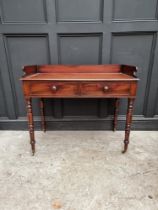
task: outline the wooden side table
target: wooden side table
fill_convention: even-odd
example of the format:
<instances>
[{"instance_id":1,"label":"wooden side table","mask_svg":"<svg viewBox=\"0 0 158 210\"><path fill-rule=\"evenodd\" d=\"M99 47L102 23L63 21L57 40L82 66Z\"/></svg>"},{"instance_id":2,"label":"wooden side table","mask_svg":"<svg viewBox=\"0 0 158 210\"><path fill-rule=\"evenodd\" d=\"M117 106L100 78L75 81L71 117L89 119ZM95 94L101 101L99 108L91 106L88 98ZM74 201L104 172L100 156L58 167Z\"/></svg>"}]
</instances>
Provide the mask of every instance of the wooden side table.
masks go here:
<instances>
[{"instance_id":1,"label":"wooden side table","mask_svg":"<svg viewBox=\"0 0 158 210\"><path fill-rule=\"evenodd\" d=\"M128 103L126 121L124 147L123 154L127 151L129 140L130 131L132 119L133 107L136 94L138 78L134 75L138 68L134 66L122 65L114 65L109 65L43 65L25 66L23 69L25 73L21 79L23 84L23 88L24 96L26 100L26 104L30 137L30 141L33 155L35 154L35 143L34 126L32 108L32 98L40 98L40 107L42 119L42 127L43 131L46 131L46 125L44 113L44 104L43 99L46 98L115 98L115 104L114 121L113 130L116 131L118 113L119 105L119 99L124 98L128 98Z\"/></svg>"}]
</instances>

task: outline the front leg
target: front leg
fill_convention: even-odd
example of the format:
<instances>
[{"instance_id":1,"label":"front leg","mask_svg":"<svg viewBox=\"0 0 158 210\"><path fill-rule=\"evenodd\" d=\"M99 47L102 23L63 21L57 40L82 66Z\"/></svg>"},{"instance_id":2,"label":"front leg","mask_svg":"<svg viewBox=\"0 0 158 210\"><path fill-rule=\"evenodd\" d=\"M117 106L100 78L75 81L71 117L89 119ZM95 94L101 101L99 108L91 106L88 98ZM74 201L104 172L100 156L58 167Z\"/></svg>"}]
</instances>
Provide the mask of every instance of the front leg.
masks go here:
<instances>
[{"instance_id":1,"label":"front leg","mask_svg":"<svg viewBox=\"0 0 158 210\"><path fill-rule=\"evenodd\" d=\"M33 115L32 108L32 102L31 98L26 98L26 105L27 111L28 123L30 138L30 142L32 150L32 155L36 154L35 153L35 144L34 129Z\"/></svg>"},{"instance_id":2,"label":"front leg","mask_svg":"<svg viewBox=\"0 0 158 210\"><path fill-rule=\"evenodd\" d=\"M127 151L129 142L129 139L131 127L132 117L133 111L133 107L135 99L131 98L129 98L128 101L128 107L126 117L126 122L125 133L124 148L123 153L125 153Z\"/></svg>"}]
</instances>

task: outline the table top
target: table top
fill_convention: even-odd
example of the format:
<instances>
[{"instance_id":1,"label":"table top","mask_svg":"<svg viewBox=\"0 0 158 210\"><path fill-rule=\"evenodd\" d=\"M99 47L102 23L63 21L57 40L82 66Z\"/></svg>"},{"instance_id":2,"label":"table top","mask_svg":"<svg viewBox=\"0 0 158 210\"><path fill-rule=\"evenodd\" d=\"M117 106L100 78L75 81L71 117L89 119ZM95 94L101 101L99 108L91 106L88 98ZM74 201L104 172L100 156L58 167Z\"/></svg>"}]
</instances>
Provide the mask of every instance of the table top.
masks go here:
<instances>
[{"instance_id":1,"label":"table top","mask_svg":"<svg viewBox=\"0 0 158 210\"><path fill-rule=\"evenodd\" d=\"M134 77L123 73L35 73L22 78L21 80L25 80L43 81L117 81L134 81L139 79Z\"/></svg>"}]
</instances>

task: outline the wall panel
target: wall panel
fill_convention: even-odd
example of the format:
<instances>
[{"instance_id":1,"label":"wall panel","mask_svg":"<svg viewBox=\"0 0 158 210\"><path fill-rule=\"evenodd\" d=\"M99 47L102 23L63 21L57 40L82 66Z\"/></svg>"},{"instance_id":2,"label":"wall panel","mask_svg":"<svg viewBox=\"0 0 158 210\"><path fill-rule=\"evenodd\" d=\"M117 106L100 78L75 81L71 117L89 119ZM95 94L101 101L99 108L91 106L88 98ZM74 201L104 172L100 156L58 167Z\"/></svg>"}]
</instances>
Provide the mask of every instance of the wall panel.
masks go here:
<instances>
[{"instance_id":1,"label":"wall panel","mask_svg":"<svg viewBox=\"0 0 158 210\"><path fill-rule=\"evenodd\" d=\"M22 91L22 86L20 81L19 80L23 73L22 70L22 66L27 65L28 63L32 65L37 63L42 64L49 63L49 58L48 43L47 36L31 35L32 36L24 35L7 35L5 41L6 41L7 53L8 60L12 85L12 87L14 91L14 97L16 97L16 106L18 118L20 116L24 116L26 115L26 111L25 104ZM37 114L37 109L35 109L35 114Z\"/></svg>"},{"instance_id":2,"label":"wall panel","mask_svg":"<svg viewBox=\"0 0 158 210\"><path fill-rule=\"evenodd\" d=\"M103 0L79 0L81 1L75 0L56 0L57 16L57 20L61 22L70 22L81 21L79 22L86 21L92 21L96 22L98 21L102 21L102 16Z\"/></svg>"},{"instance_id":3,"label":"wall panel","mask_svg":"<svg viewBox=\"0 0 158 210\"><path fill-rule=\"evenodd\" d=\"M101 44L102 38L101 40L101 35L85 34L74 34L68 35L64 34L66 35L60 35L59 38L59 63L64 64L97 64L101 63Z\"/></svg>"},{"instance_id":4,"label":"wall panel","mask_svg":"<svg viewBox=\"0 0 158 210\"><path fill-rule=\"evenodd\" d=\"M8 23L6 22L15 23L23 23L30 22L34 23L41 22L45 22L46 20L46 19L45 0L13 0L15 1L9 0L1 0L1 5L2 21Z\"/></svg>"},{"instance_id":5,"label":"wall panel","mask_svg":"<svg viewBox=\"0 0 158 210\"><path fill-rule=\"evenodd\" d=\"M144 107L144 102L146 90L147 81L148 76L151 70L150 66L150 62L152 58L150 57L151 53L153 37L153 34L120 34L116 35L113 35L112 44L112 63L122 63L127 64L134 65L138 66L139 70L137 74L140 79L139 83L138 88L137 98L135 106L135 111L134 113L138 115L143 115ZM124 108L125 105L122 104L120 113L124 115L126 110Z\"/></svg>"},{"instance_id":6,"label":"wall panel","mask_svg":"<svg viewBox=\"0 0 158 210\"><path fill-rule=\"evenodd\" d=\"M50 63L55 64L96 64L115 63L137 65L139 68L138 76L140 79L134 113L133 129L158 129L158 85L157 81L158 75L158 4L158 0L54 0L0 0L0 74L1 78L0 85L0 129L27 129L26 110L23 96L19 79L23 73L21 67L25 65ZM86 99L78 100L66 99L45 99L47 122L48 129L111 129L112 125L113 105L114 100ZM119 123L119 129L124 129L126 106L125 100L121 100ZM34 100L33 107L36 118L37 126L40 126L40 118L38 100Z\"/></svg>"},{"instance_id":7,"label":"wall panel","mask_svg":"<svg viewBox=\"0 0 158 210\"><path fill-rule=\"evenodd\" d=\"M131 0L114 0L114 19L134 20L139 19L145 20L146 19L156 19L157 5L157 0Z\"/></svg>"},{"instance_id":8,"label":"wall panel","mask_svg":"<svg viewBox=\"0 0 158 210\"><path fill-rule=\"evenodd\" d=\"M5 117L7 113L6 114L5 101L5 97L4 96L2 83L1 76L0 78L0 117Z\"/></svg>"}]
</instances>

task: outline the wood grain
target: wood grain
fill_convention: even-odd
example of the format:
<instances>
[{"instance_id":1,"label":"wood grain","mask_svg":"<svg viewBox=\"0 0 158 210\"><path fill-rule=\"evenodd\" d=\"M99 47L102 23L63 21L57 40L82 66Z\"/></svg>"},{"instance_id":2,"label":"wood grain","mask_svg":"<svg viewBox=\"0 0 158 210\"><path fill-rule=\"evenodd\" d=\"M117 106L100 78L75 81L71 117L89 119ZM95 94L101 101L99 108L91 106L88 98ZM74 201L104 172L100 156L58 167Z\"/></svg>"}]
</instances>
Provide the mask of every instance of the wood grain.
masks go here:
<instances>
[{"instance_id":1,"label":"wood grain","mask_svg":"<svg viewBox=\"0 0 158 210\"><path fill-rule=\"evenodd\" d=\"M137 68L133 66L124 65L120 65L114 64L116 65L43 65L25 66L23 70L24 70L25 74L21 79L23 83L23 89L24 95L26 99L27 104L28 120L29 124L30 140L33 155L35 152L35 145L34 130L32 108L31 98L42 98L40 101L40 105L42 124L42 128L45 132L46 127L45 126L44 107L43 98L116 98L114 120L114 130L116 129L118 112L119 102L119 98L128 98L128 109L127 113L125 134L124 147L124 153L126 152L128 147L129 141L129 135L131 126L133 106L136 95L137 85L138 79L135 75Z\"/></svg>"}]
</instances>

